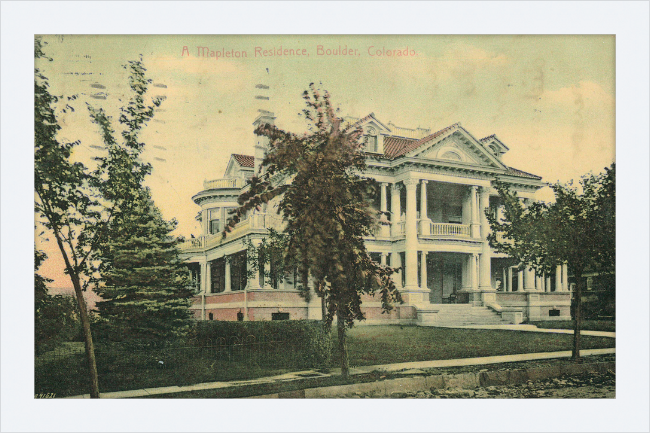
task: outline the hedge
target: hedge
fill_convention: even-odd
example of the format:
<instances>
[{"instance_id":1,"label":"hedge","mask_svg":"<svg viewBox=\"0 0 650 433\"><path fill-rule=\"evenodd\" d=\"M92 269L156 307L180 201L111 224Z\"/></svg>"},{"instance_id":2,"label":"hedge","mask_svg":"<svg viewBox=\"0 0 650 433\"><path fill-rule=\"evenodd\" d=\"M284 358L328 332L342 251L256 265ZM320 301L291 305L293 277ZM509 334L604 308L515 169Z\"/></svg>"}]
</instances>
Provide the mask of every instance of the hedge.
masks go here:
<instances>
[{"instance_id":1,"label":"hedge","mask_svg":"<svg viewBox=\"0 0 650 433\"><path fill-rule=\"evenodd\" d=\"M221 344L234 342L249 343L253 346L257 345L259 350L266 351L274 347L281 347L287 359L292 358L294 364L303 367L320 367L328 365L332 349L331 333L327 331L321 321L305 320L289 320L285 321L254 321L246 322L224 321L205 321L197 322L189 337L199 345Z\"/></svg>"}]
</instances>

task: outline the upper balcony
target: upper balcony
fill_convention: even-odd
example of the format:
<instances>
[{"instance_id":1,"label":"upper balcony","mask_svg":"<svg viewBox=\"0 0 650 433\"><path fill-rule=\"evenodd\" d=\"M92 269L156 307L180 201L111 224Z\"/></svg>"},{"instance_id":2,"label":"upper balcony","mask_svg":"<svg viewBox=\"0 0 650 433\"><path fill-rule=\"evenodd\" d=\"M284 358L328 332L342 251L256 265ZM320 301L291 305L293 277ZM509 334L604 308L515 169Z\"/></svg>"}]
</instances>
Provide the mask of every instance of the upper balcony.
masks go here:
<instances>
[{"instance_id":1,"label":"upper balcony","mask_svg":"<svg viewBox=\"0 0 650 433\"><path fill-rule=\"evenodd\" d=\"M471 225L467 224L447 223L439 223L420 219L418 222L418 236L430 238L454 238L469 239L472 237L471 232ZM380 226L375 233L375 237L384 237L403 238L405 235L405 221L401 219L392 229L392 235L389 226Z\"/></svg>"},{"instance_id":2,"label":"upper balcony","mask_svg":"<svg viewBox=\"0 0 650 433\"><path fill-rule=\"evenodd\" d=\"M267 229L272 228L278 231L282 231L286 225L280 215L264 213L253 213L245 218L232 228L225 239L221 232L213 234L190 239L179 245L179 249L184 253L200 252L212 248L221 244L241 237L250 233L264 233Z\"/></svg>"},{"instance_id":3,"label":"upper balcony","mask_svg":"<svg viewBox=\"0 0 650 433\"><path fill-rule=\"evenodd\" d=\"M203 183L204 190L219 189L242 189L246 182L245 178L220 178L222 179L206 180Z\"/></svg>"}]
</instances>

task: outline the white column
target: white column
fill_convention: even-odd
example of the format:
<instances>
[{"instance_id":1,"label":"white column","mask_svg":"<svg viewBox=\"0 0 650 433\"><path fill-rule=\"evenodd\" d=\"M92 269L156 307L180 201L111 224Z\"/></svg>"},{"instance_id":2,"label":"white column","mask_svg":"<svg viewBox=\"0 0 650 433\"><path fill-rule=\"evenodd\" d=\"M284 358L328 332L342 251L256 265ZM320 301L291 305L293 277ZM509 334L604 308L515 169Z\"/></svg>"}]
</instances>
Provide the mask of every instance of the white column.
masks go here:
<instances>
[{"instance_id":1,"label":"white column","mask_svg":"<svg viewBox=\"0 0 650 433\"><path fill-rule=\"evenodd\" d=\"M421 262L421 287L424 289L428 289L427 278L427 253L426 251L422 251Z\"/></svg>"},{"instance_id":2,"label":"white column","mask_svg":"<svg viewBox=\"0 0 650 433\"><path fill-rule=\"evenodd\" d=\"M382 266L386 266L387 262L387 253L383 253L382 251L381 256L380 263Z\"/></svg>"},{"instance_id":3,"label":"white column","mask_svg":"<svg viewBox=\"0 0 650 433\"><path fill-rule=\"evenodd\" d=\"M230 260L228 256L225 256L225 273L224 277L225 283L225 292L230 292L232 291L231 284L231 265Z\"/></svg>"},{"instance_id":4,"label":"white column","mask_svg":"<svg viewBox=\"0 0 650 433\"><path fill-rule=\"evenodd\" d=\"M550 275L547 275L545 274L546 289L544 290L547 292L551 292L551 279Z\"/></svg>"},{"instance_id":5,"label":"white column","mask_svg":"<svg viewBox=\"0 0 650 433\"><path fill-rule=\"evenodd\" d=\"M569 291L568 276L568 266L566 263L562 265L562 283L563 291Z\"/></svg>"},{"instance_id":6,"label":"white column","mask_svg":"<svg viewBox=\"0 0 650 433\"><path fill-rule=\"evenodd\" d=\"M517 291L519 292L523 292L524 288L524 272L523 270L519 270L518 273L518 284Z\"/></svg>"},{"instance_id":7,"label":"white column","mask_svg":"<svg viewBox=\"0 0 650 433\"><path fill-rule=\"evenodd\" d=\"M559 292L563 291L562 284L562 265L557 265L556 267L555 280L555 291Z\"/></svg>"},{"instance_id":8,"label":"white column","mask_svg":"<svg viewBox=\"0 0 650 433\"><path fill-rule=\"evenodd\" d=\"M208 264L207 262L205 263L201 263L200 266L200 291L203 293L207 293L207 288L208 272L207 270Z\"/></svg>"},{"instance_id":9,"label":"white column","mask_svg":"<svg viewBox=\"0 0 650 433\"><path fill-rule=\"evenodd\" d=\"M264 266L263 264L264 270L264 287L262 288L269 289L273 289L273 287L271 284L271 280L270 275L271 269L270 261L265 261Z\"/></svg>"},{"instance_id":10,"label":"white column","mask_svg":"<svg viewBox=\"0 0 650 433\"><path fill-rule=\"evenodd\" d=\"M387 189L388 183L381 183L380 187L381 189L381 212L387 212L388 208L387 207ZM390 226L384 225L380 225L380 232L382 237L390 237ZM384 213L383 219L387 218Z\"/></svg>"},{"instance_id":11,"label":"white column","mask_svg":"<svg viewBox=\"0 0 650 433\"><path fill-rule=\"evenodd\" d=\"M420 221L421 227L421 235L429 235L431 231L430 228L430 220L428 217L427 189L427 185L428 181L423 179L421 182L421 215Z\"/></svg>"},{"instance_id":12,"label":"white column","mask_svg":"<svg viewBox=\"0 0 650 433\"><path fill-rule=\"evenodd\" d=\"M405 289L418 289L417 254L417 246L418 242L417 233L417 221L416 206L417 200L416 193L416 189L418 181L415 179L409 179L405 181L407 194L406 203L406 218L405 231L406 245L405 249L406 263L406 280Z\"/></svg>"},{"instance_id":13,"label":"white column","mask_svg":"<svg viewBox=\"0 0 650 433\"><path fill-rule=\"evenodd\" d=\"M471 220L470 218L471 232L471 236L474 238L480 238L481 235L480 230L480 224L478 214L479 209L478 202L478 196L477 194L478 190L478 186L471 186L470 191L470 212Z\"/></svg>"},{"instance_id":14,"label":"white column","mask_svg":"<svg viewBox=\"0 0 650 433\"><path fill-rule=\"evenodd\" d=\"M535 287L537 291L544 291L542 278L540 275L536 274L535 275Z\"/></svg>"},{"instance_id":15,"label":"white column","mask_svg":"<svg viewBox=\"0 0 650 433\"><path fill-rule=\"evenodd\" d=\"M508 291L512 292L513 286L513 269L512 267L508 267Z\"/></svg>"},{"instance_id":16,"label":"white column","mask_svg":"<svg viewBox=\"0 0 650 433\"><path fill-rule=\"evenodd\" d=\"M479 288L482 290L493 290L491 282L491 250L487 238L489 231L489 225L484 211L489 208L489 190L483 186L480 193L481 231L483 243L482 248L482 252L480 256L480 275Z\"/></svg>"},{"instance_id":17,"label":"white column","mask_svg":"<svg viewBox=\"0 0 650 433\"><path fill-rule=\"evenodd\" d=\"M535 274L533 269L531 268L526 268L524 271L524 290L528 291L532 291L535 290Z\"/></svg>"},{"instance_id":18,"label":"white column","mask_svg":"<svg viewBox=\"0 0 650 433\"><path fill-rule=\"evenodd\" d=\"M202 221L203 235L206 236L209 234L209 212L207 209L203 209L202 212Z\"/></svg>"},{"instance_id":19,"label":"white column","mask_svg":"<svg viewBox=\"0 0 650 433\"><path fill-rule=\"evenodd\" d=\"M212 290L211 285L211 270L210 261L206 262L205 274L205 293L211 293Z\"/></svg>"},{"instance_id":20,"label":"white column","mask_svg":"<svg viewBox=\"0 0 650 433\"><path fill-rule=\"evenodd\" d=\"M391 216L392 236L399 236L399 223L401 219L401 206L400 189L397 183L393 183L391 191Z\"/></svg>"},{"instance_id":21,"label":"white column","mask_svg":"<svg viewBox=\"0 0 650 433\"><path fill-rule=\"evenodd\" d=\"M502 280L502 289L505 293L506 292L510 291L507 284L507 271L505 267L502 270L502 275L503 273Z\"/></svg>"},{"instance_id":22,"label":"white column","mask_svg":"<svg viewBox=\"0 0 650 433\"><path fill-rule=\"evenodd\" d=\"M468 255L468 262L467 271L469 283L469 289L474 291L478 290L477 268L478 258L476 253L471 253L473 254Z\"/></svg>"},{"instance_id":23,"label":"white column","mask_svg":"<svg viewBox=\"0 0 650 433\"><path fill-rule=\"evenodd\" d=\"M220 226L219 228L222 232L225 228L227 214L226 216L226 208L222 206L220 209Z\"/></svg>"}]
</instances>

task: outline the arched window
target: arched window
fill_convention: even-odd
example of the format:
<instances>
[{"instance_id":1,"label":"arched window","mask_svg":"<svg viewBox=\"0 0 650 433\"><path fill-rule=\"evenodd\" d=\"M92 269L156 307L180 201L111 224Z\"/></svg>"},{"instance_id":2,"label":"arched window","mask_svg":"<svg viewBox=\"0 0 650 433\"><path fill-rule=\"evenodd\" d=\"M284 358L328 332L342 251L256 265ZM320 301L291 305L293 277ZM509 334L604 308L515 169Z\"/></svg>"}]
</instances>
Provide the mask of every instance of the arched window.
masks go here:
<instances>
[{"instance_id":1,"label":"arched window","mask_svg":"<svg viewBox=\"0 0 650 433\"><path fill-rule=\"evenodd\" d=\"M454 160L458 161L462 161L462 157L456 152L452 151L447 151L440 157L443 159Z\"/></svg>"},{"instance_id":2,"label":"arched window","mask_svg":"<svg viewBox=\"0 0 650 433\"><path fill-rule=\"evenodd\" d=\"M499 156L499 152L497 147L493 145L491 145L489 146L493 154L498 157Z\"/></svg>"}]
</instances>

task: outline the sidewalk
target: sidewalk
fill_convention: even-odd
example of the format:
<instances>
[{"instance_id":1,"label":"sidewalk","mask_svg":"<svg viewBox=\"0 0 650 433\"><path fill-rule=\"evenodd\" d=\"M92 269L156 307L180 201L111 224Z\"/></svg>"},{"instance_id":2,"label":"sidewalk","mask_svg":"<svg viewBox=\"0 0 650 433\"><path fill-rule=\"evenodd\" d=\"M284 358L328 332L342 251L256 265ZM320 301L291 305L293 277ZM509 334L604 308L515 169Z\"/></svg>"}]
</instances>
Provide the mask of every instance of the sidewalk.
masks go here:
<instances>
[{"instance_id":1,"label":"sidewalk","mask_svg":"<svg viewBox=\"0 0 650 433\"><path fill-rule=\"evenodd\" d=\"M350 369L350 375L366 374L375 371L390 373L409 370L478 365L561 358L571 358L571 351L561 351L557 352L551 352L496 356L447 360L423 361L356 367ZM214 382L183 386L174 386L103 393L99 394L101 398L122 398L147 397L156 395L171 394L192 391L238 387L250 385L294 381L308 378L337 376L341 372L337 369L331 369L332 373L325 374L313 370L309 370L250 380L225 382ZM615 348L581 350L581 356L615 354ZM89 393L65 398L90 398Z\"/></svg>"},{"instance_id":2,"label":"sidewalk","mask_svg":"<svg viewBox=\"0 0 650 433\"><path fill-rule=\"evenodd\" d=\"M573 329L549 329L539 328L534 325L524 324L520 324L518 325L477 325L455 326L446 326L444 327L471 329L502 329L519 331L534 332L547 333L572 334L574 333ZM615 338L615 332L601 331L581 330L579 335ZM423 326L432 326L430 325L420 325Z\"/></svg>"}]
</instances>

